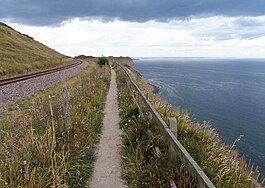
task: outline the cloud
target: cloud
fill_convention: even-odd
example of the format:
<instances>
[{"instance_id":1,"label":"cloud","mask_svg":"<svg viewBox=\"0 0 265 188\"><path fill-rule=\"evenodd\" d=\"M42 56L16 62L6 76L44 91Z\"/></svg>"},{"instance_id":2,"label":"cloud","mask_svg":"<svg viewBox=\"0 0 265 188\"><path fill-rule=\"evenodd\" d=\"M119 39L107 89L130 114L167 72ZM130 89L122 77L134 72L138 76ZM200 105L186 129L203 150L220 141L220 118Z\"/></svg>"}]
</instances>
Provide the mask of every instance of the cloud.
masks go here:
<instances>
[{"instance_id":1,"label":"cloud","mask_svg":"<svg viewBox=\"0 0 265 188\"><path fill-rule=\"evenodd\" d=\"M236 19L234 23L244 27L255 26L265 25L265 20L261 19L254 18L248 17L242 17L244 18L240 18Z\"/></svg>"},{"instance_id":2,"label":"cloud","mask_svg":"<svg viewBox=\"0 0 265 188\"><path fill-rule=\"evenodd\" d=\"M166 21L173 19L188 19L194 17L205 17L217 15L222 15L230 17L247 16L260 16L265 14L264 0L198 0L163 0L161 1L147 0L80 0L76 1L68 0L1 0L0 7L0 18L3 20L7 20L10 22L16 22L31 25L54 25L59 24L63 21L76 17L83 18L102 18L106 20L112 20L116 18L126 21L141 22L145 22L149 20Z\"/></svg>"},{"instance_id":3,"label":"cloud","mask_svg":"<svg viewBox=\"0 0 265 188\"><path fill-rule=\"evenodd\" d=\"M33 37L37 40L55 49L64 54L74 56L82 54L98 56L107 55L141 57L153 57L151 56L162 57L265 57L265 36L264 32L265 24L265 16L253 17L234 17L214 16L206 18L192 18L188 20L172 20L168 22L155 21L137 22L124 21L117 19L111 20L75 18L65 21L56 27L44 26L30 26L12 23L8 23L17 30ZM256 23L254 26L244 26L241 24L242 20L250 20Z\"/></svg>"}]
</instances>

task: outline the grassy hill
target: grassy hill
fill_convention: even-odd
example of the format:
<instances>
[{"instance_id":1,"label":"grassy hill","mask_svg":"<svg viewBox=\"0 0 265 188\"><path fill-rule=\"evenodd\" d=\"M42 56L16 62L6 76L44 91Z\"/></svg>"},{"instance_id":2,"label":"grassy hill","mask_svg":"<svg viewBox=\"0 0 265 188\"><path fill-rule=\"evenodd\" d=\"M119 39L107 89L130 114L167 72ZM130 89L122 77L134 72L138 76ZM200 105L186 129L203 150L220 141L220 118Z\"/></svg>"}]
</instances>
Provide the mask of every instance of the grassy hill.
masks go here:
<instances>
[{"instance_id":1,"label":"grassy hill","mask_svg":"<svg viewBox=\"0 0 265 188\"><path fill-rule=\"evenodd\" d=\"M63 55L34 40L33 38L26 35L20 33L16 31L7 25L0 22L0 76L6 76L18 74L41 69L53 67L62 64L69 62L71 59Z\"/></svg>"}]
</instances>

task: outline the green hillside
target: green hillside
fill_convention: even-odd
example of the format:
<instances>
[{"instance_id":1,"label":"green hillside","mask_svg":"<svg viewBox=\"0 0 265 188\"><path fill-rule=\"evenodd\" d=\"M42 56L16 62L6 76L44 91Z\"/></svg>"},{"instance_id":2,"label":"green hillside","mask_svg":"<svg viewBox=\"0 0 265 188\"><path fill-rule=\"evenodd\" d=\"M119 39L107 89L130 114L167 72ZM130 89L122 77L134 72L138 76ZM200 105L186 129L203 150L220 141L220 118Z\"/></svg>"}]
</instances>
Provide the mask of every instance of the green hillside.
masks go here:
<instances>
[{"instance_id":1,"label":"green hillside","mask_svg":"<svg viewBox=\"0 0 265 188\"><path fill-rule=\"evenodd\" d=\"M36 41L32 38L26 35L20 33L5 24L0 22L0 76L6 76L18 74L41 69L52 67L69 62L71 59L59 53Z\"/></svg>"}]
</instances>

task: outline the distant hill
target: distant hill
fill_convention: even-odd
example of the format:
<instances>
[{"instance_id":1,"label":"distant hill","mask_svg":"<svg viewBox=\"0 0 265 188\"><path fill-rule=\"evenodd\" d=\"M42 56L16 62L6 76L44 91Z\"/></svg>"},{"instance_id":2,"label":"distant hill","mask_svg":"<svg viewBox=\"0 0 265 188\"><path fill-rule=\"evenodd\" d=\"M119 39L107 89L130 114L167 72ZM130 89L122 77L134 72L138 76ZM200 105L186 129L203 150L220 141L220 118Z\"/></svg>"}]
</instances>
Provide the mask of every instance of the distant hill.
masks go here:
<instances>
[{"instance_id":1,"label":"distant hill","mask_svg":"<svg viewBox=\"0 0 265 188\"><path fill-rule=\"evenodd\" d=\"M20 33L16 31L12 28L5 24L0 22L0 76L8 76L27 72L42 69L53 67L62 64L70 62L71 59L40 43L36 41L31 37Z\"/></svg>"}]
</instances>

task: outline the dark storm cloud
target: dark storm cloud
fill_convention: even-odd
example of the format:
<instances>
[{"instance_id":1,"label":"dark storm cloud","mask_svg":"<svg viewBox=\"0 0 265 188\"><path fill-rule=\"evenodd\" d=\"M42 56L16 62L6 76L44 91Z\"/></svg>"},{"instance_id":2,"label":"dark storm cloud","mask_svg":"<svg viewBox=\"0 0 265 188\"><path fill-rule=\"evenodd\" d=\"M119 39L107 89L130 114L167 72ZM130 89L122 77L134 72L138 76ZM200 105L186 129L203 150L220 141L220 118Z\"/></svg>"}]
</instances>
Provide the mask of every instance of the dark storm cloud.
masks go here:
<instances>
[{"instance_id":1,"label":"dark storm cloud","mask_svg":"<svg viewBox=\"0 0 265 188\"><path fill-rule=\"evenodd\" d=\"M194 16L207 16L214 15L237 16L254 16L265 15L265 0L75 0L77 1L71 0L0 0L0 20L8 19L15 22L33 25L48 25L57 24L65 20L75 17L100 17L104 19L110 19L117 18L129 21L137 21L141 22L149 20L156 20L165 21L176 18L179 19L185 19Z\"/></svg>"}]
</instances>

